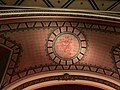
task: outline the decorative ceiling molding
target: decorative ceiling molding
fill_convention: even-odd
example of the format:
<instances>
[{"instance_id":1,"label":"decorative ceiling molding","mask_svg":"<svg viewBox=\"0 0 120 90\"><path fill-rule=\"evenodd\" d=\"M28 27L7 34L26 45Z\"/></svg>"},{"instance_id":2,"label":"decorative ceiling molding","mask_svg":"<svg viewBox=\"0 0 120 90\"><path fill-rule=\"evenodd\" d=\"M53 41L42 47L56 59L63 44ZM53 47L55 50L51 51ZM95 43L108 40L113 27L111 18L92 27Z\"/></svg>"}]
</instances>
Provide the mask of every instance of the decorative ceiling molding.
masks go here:
<instances>
[{"instance_id":1,"label":"decorative ceiling molding","mask_svg":"<svg viewBox=\"0 0 120 90\"><path fill-rule=\"evenodd\" d=\"M33 15L37 14L35 15L39 14L43 15L41 14L48 14L55 15L53 14L60 15L69 15L67 16L72 15L76 16L75 15L80 16L84 15L82 16L91 16L104 18L108 19L107 18L111 19L110 18L116 19L115 18L119 20L120 14L119 12L111 12L101 11L87 10L81 10L71 9L73 10L69 9L59 9L49 8L51 9L47 8L39 8L37 9L24 9L16 10L18 9L14 10L0 10L0 16L9 16L7 15L11 16L10 15L12 16L20 14L24 15L28 15L33 14L31 15L35 14Z\"/></svg>"},{"instance_id":2,"label":"decorative ceiling molding","mask_svg":"<svg viewBox=\"0 0 120 90\"><path fill-rule=\"evenodd\" d=\"M47 72L42 74L44 75L40 74L38 74L31 76L33 75L27 76L29 77L24 77L23 79L13 82L15 83L11 83L11 85L6 86L8 87L3 88L3 90L6 89L18 90L25 89L33 89L44 87L47 85L45 83L49 83L47 84L49 86L54 85L58 83L59 85L62 80L63 84L65 82L70 84L74 83L75 85L77 81L77 84L87 85L94 86L96 83L96 87L104 89L111 89L115 90L114 89L118 90L120 89L119 82L120 81L111 80L111 78L102 76L103 75L99 76L99 74L94 75L93 73L83 72L85 71L81 72L80 71L79 74L77 74L78 72L74 71L64 71L66 72L60 71L55 71L53 72ZM53 81L54 82L53 84L49 81ZM39 84L39 87L38 86L37 84ZM95 84L90 84L93 83Z\"/></svg>"},{"instance_id":3,"label":"decorative ceiling molding","mask_svg":"<svg viewBox=\"0 0 120 90\"><path fill-rule=\"evenodd\" d=\"M88 46L88 40L87 42L86 37L83 32L82 32L76 28L74 27L60 27L56 29L51 31L49 35L48 34L48 39L46 45L47 55L50 59L51 60L55 62L56 63L66 65L74 64L84 59L84 57L85 57ZM84 45L82 44L83 42L84 44Z\"/></svg>"}]
</instances>

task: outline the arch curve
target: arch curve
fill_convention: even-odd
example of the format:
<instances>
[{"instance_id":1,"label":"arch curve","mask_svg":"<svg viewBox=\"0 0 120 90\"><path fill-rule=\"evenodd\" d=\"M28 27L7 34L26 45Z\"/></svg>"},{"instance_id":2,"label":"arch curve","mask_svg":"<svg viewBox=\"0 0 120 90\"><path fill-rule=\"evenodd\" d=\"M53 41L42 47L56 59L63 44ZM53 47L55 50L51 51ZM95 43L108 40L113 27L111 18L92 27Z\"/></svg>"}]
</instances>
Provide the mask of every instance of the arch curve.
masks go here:
<instances>
[{"instance_id":1,"label":"arch curve","mask_svg":"<svg viewBox=\"0 0 120 90\"><path fill-rule=\"evenodd\" d=\"M68 71L52 71L41 73L36 74L25 77L14 82L9 85L2 90L22 90L20 89L27 90L33 90L35 89L44 87L49 86L64 84L76 84L85 85L92 86L106 90L108 89L111 90L119 89L120 88L119 83L119 81L108 76L107 77L103 75L96 74L92 72L84 71L79 72L77 71L70 71L66 70Z\"/></svg>"}]
</instances>

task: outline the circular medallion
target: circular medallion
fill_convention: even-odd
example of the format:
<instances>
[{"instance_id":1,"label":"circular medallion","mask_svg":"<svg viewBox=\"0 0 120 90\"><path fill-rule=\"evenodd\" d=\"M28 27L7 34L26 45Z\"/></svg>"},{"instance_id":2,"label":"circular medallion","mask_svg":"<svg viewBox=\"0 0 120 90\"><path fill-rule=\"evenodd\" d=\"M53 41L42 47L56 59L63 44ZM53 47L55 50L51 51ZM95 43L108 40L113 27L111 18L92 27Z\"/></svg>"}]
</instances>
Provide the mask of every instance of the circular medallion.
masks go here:
<instances>
[{"instance_id":1,"label":"circular medallion","mask_svg":"<svg viewBox=\"0 0 120 90\"><path fill-rule=\"evenodd\" d=\"M54 52L60 59L67 60L73 59L77 54L78 56L78 53L80 49L80 39L73 34L74 33L66 32L62 32L64 33L59 33L61 34L57 35L57 37L55 37L55 39L53 43L53 47L54 45L53 50Z\"/></svg>"},{"instance_id":2,"label":"circular medallion","mask_svg":"<svg viewBox=\"0 0 120 90\"><path fill-rule=\"evenodd\" d=\"M51 60L57 63L62 64L73 64L79 62L83 58L85 53L86 53L87 46L87 42L85 37L83 33L77 29L72 27L63 27L59 28L51 32L49 35L47 43L47 54Z\"/></svg>"}]
</instances>

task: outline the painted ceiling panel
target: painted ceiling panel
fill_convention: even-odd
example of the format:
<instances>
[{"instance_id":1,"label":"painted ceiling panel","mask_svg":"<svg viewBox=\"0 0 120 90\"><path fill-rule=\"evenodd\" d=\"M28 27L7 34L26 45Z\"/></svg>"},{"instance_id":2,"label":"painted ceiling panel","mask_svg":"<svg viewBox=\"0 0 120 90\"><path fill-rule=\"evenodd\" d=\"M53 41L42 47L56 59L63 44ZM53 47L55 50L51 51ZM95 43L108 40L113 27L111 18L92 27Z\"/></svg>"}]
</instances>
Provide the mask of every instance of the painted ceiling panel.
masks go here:
<instances>
[{"instance_id":1,"label":"painted ceiling panel","mask_svg":"<svg viewBox=\"0 0 120 90\"><path fill-rule=\"evenodd\" d=\"M39 66L41 64L48 64L51 62L47 59L49 58L45 55L47 54L45 50L47 48L44 46L46 43L45 39L46 40L47 39L49 31L47 28L46 30L40 29L36 29L35 31L31 31L17 32L9 33L8 32L7 37L9 37L14 40L18 41L18 43L21 43L23 47L23 51L22 56L20 59L19 67L16 69L20 70L25 68L28 67L36 65Z\"/></svg>"},{"instance_id":2,"label":"painted ceiling panel","mask_svg":"<svg viewBox=\"0 0 120 90\"><path fill-rule=\"evenodd\" d=\"M111 51L112 46L115 46L118 42L120 38L119 35L112 34L108 33L92 31L85 29L74 29L71 26L73 22L63 22L59 21L55 22L54 21L52 22L48 20L49 21L41 22L22 22L19 24L17 26L18 29L21 29L21 31L15 29L15 31L11 32L11 31L6 33L5 36L10 38L11 40L15 40L16 42L21 44L23 49L22 55L19 59L20 62L18 63L19 67L14 70L17 72L20 70L24 70L26 68L43 65L46 64L52 64L57 63L63 65L80 64L84 64L96 66L109 69L115 71L114 63L111 62L113 61L111 57L112 56ZM66 50L68 50L71 48L67 48L71 45L74 46L73 44L68 44L70 45L66 47L65 44L67 45L67 41L62 38L63 37L67 37L63 35L67 35L67 34L71 33L70 36L75 34L77 35L77 38L80 34L80 36L79 38L84 41L84 40L88 41L88 45L84 42L81 41L80 47L82 46L81 52L79 53L82 53L75 58L71 58L69 55L70 59L65 59L63 55L60 55L61 57L58 56L61 52L63 54L62 48ZM16 24L10 24L8 25L3 25L5 29L6 31L6 28L5 27L12 26L11 30L12 29L16 28ZM56 53L54 52L54 48L52 48L55 42L54 39L56 39L56 45L61 46L57 48L56 49ZM34 26L35 27L47 27L45 28L37 28L32 30L24 29L28 27L30 28ZM85 23L85 27L88 27L86 28L93 26L91 27L95 28L95 25ZM60 40L62 44L62 40L63 42L63 46L60 45L60 43L57 44L57 42L60 42ZM61 27L58 30L57 26L55 29L56 24L57 25ZM72 36L71 40L72 39L78 40L74 37ZM81 33L82 33L86 36L81 36L80 32ZM112 31L112 28L108 28L108 30ZM87 51L83 50L87 47ZM64 51L64 53L66 56L65 52L67 52L68 51ZM78 24L78 27L81 27L81 25L79 26ZM83 55L84 55L84 57L80 56ZM75 22L77 26L77 22ZM73 55L74 57L74 51L72 57ZM59 38L56 38L54 37L58 37ZM60 35L62 36L58 36L60 37L57 36ZM69 52L73 53L70 51L69 51ZM54 42L52 43L49 42ZM62 24L62 28L61 26ZM48 46L47 44L48 42Z\"/></svg>"},{"instance_id":3,"label":"painted ceiling panel","mask_svg":"<svg viewBox=\"0 0 120 90\"><path fill-rule=\"evenodd\" d=\"M120 12L120 4L118 4L115 8L111 9L114 11Z\"/></svg>"},{"instance_id":4,"label":"painted ceiling panel","mask_svg":"<svg viewBox=\"0 0 120 90\"><path fill-rule=\"evenodd\" d=\"M89 9L93 9L91 5L88 1L82 0L81 1L77 0L75 1L72 3L71 2L71 6L70 4L67 8L74 9L86 9L84 10Z\"/></svg>"},{"instance_id":5,"label":"painted ceiling panel","mask_svg":"<svg viewBox=\"0 0 120 90\"><path fill-rule=\"evenodd\" d=\"M91 11L78 11L76 10L70 11L70 9L49 9L30 9L5 11L1 11L0 18L1 16L0 25L0 43L4 46L6 46L14 51L11 56L9 65L6 71L4 80L1 82L2 86L0 88L5 87L11 83L22 78L39 73L50 71L66 70L71 71L69 70L74 70L79 72L82 71L87 71L90 73L92 72L96 74L105 75L111 78L115 79L120 80L120 25L119 27L120 21L119 16L113 14L107 13L109 12L104 13ZM112 10L119 7L116 6L119 5L119 1L115 1L111 0L105 2L106 4L100 2L100 0L96 1L97 0L90 0L86 1L78 0L65 0L64 2L61 0L56 1L54 0L31 0L31 2L27 0L18 0L14 2L14 5L20 6L36 6L54 8L67 8L78 9L101 10ZM115 85L110 83L111 86L115 88L120 88L116 83L116 87ZM5 3L1 0L0 0L3 5ZM13 3L8 2L11 6ZM70 77L65 76L65 79Z\"/></svg>"},{"instance_id":6,"label":"painted ceiling panel","mask_svg":"<svg viewBox=\"0 0 120 90\"><path fill-rule=\"evenodd\" d=\"M45 3L41 0L36 1L32 0L27 0L23 1L20 5L22 6L35 7L47 7ZM27 5L26 6L26 4L27 4Z\"/></svg>"},{"instance_id":7,"label":"painted ceiling panel","mask_svg":"<svg viewBox=\"0 0 120 90\"><path fill-rule=\"evenodd\" d=\"M120 1L118 0L0 0L0 4L3 5L17 6L28 7L38 7L53 8L65 8L74 9L89 10L95 10L110 11L120 11Z\"/></svg>"},{"instance_id":8,"label":"painted ceiling panel","mask_svg":"<svg viewBox=\"0 0 120 90\"><path fill-rule=\"evenodd\" d=\"M57 8L63 7L64 5L68 0L62 0L64 1L60 0L49 0L51 3L51 5ZM44 0L43 0L44 2L46 1Z\"/></svg>"},{"instance_id":9,"label":"painted ceiling panel","mask_svg":"<svg viewBox=\"0 0 120 90\"><path fill-rule=\"evenodd\" d=\"M15 0L0 0L0 1L5 3L6 6L6 4L9 5L15 5L13 4L17 1Z\"/></svg>"},{"instance_id":10,"label":"painted ceiling panel","mask_svg":"<svg viewBox=\"0 0 120 90\"><path fill-rule=\"evenodd\" d=\"M110 10L110 7L115 3L117 2L114 0L105 0L103 1L99 0L95 0L96 4L96 6L97 6L99 10Z\"/></svg>"}]
</instances>

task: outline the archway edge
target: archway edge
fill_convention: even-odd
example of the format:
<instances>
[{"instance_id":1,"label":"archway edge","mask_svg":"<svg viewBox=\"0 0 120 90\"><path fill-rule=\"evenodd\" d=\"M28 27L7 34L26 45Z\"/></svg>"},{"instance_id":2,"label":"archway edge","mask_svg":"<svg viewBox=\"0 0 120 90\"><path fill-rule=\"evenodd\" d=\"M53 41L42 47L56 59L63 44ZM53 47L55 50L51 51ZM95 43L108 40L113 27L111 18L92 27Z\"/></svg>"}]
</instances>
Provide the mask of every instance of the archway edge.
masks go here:
<instances>
[{"instance_id":1,"label":"archway edge","mask_svg":"<svg viewBox=\"0 0 120 90\"><path fill-rule=\"evenodd\" d=\"M18 87L23 84L37 79L50 77L53 76L57 76L66 74L66 73L70 75L85 76L99 79L103 80L108 81L111 83L113 83L118 86L120 86L119 84L120 80L113 78L109 76L103 75L98 73L86 71L82 71L72 70L68 71L70 70L66 70L64 71L61 70L57 71L51 71L39 73L27 76L15 81L4 88L2 89L5 90L13 90L13 89ZM105 89L112 88L109 90L115 90L115 89L107 85L96 82L85 80L51 80L53 81L48 81L40 83L34 84L24 88L26 90L28 90L28 88L33 90L33 89L40 88L48 86L63 84L78 84L87 85L94 86L94 85L99 88ZM42 86L43 87L38 87L38 86Z\"/></svg>"},{"instance_id":2,"label":"archway edge","mask_svg":"<svg viewBox=\"0 0 120 90\"><path fill-rule=\"evenodd\" d=\"M91 81L82 80L68 81L58 81L54 80L56 81L50 81L42 83L39 83L25 88L22 90L32 90L45 87L57 85L71 84L84 85L86 85L95 87L100 88L106 90L115 90L115 89L106 85L100 83L96 83Z\"/></svg>"}]
</instances>

